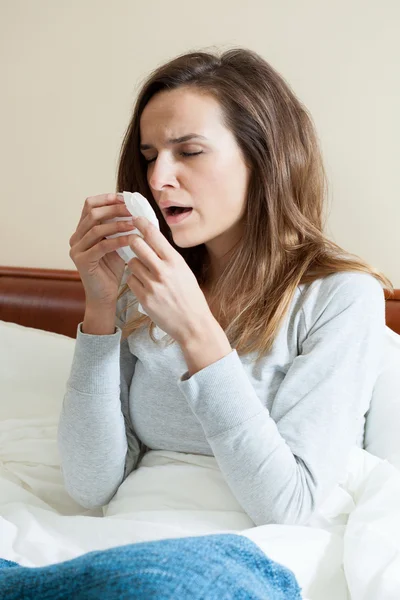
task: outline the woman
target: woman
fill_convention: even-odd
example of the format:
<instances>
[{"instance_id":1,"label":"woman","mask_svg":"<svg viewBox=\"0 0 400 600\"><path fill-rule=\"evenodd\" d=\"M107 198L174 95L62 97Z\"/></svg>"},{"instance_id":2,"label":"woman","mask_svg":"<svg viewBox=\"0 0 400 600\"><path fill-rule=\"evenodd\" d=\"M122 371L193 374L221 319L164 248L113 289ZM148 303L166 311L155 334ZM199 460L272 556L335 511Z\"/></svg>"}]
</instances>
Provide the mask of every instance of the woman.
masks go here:
<instances>
[{"instance_id":1,"label":"woman","mask_svg":"<svg viewBox=\"0 0 400 600\"><path fill-rule=\"evenodd\" d=\"M87 294L84 321L78 325L75 353L59 425L59 448L67 492L82 506L91 508L107 504L147 450L163 449L214 456L231 490L256 526L270 523L306 525L343 474L351 447L363 444L364 419L381 365L385 325L384 287L393 290L390 280L359 258L349 254L324 236L322 219L325 195L325 175L312 119L281 76L261 57L248 49L232 49L219 56L200 51L178 57L153 72L142 87L124 140L119 163L117 191L138 191L148 199L160 221L160 232L143 217L134 222L145 238L133 235L105 239L113 233L132 230L132 222L103 222L130 214L114 193L87 197L77 229L70 239L70 255L79 271ZM115 249L129 244L138 256L125 265ZM187 207L181 218L169 218L169 206ZM169 335L168 343L157 334L156 325ZM149 316L134 310L139 301Z\"/></svg>"}]
</instances>

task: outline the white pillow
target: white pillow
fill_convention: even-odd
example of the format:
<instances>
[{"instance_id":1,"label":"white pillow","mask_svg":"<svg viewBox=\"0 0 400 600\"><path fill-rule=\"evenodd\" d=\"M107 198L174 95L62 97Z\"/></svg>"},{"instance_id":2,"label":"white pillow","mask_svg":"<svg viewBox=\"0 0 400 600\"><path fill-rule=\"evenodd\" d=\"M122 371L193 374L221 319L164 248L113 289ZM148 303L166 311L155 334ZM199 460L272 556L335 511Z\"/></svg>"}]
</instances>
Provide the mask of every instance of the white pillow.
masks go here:
<instances>
[{"instance_id":1,"label":"white pillow","mask_svg":"<svg viewBox=\"0 0 400 600\"><path fill-rule=\"evenodd\" d=\"M379 457L384 458L400 469L400 336L386 326L386 349L383 369L376 382L373 392L370 408L366 416L364 447L367 451Z\"/></svg>"},{"instance_id":2,"label":"white pillow","mask_svg":"<svg viewBox=\"0 0 400 600\"><path fill-rule=\"evenodd\" d=\"M63 335L0 320L0 420L16 418L22 418L59 416L69 374L71 368L75 344L75 339Z\"/></svg>"}]
</instances>

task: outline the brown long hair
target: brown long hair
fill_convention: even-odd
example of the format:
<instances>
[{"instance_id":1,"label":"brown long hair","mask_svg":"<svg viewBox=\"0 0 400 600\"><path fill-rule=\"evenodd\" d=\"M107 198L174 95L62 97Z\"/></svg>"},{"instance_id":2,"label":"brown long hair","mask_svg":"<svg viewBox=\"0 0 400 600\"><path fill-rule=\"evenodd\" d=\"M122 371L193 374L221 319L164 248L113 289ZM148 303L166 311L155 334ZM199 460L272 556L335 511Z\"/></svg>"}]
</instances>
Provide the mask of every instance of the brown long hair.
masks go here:
<instances>
[{"instance_id":1,"label":"brown long hair","mask_svg":"<svg viewBox=\"0 0 400 600\"><path fill-rule=\"evenodd\" d=\"M250 170L243 235L218 281L210 290L209 305L218 295L219 317L229 324L224 331L238 354L258 352L258 359L269 351L298 286L340 271L357 271L371 274L393 293L393 285L387 277L359 257L345 251L324 236L327 181L320 149L312 118L281 75L257 53L248 49L237 48L226 51L220 56L208 52L198 51L179 56L153 71L143 84L122 144L118 167L117 192L138 191L148 199L160 223L160 229L177 252L181 254L201 285L209 283L207 277L208 258L205 243L189 248L180 248L174 242L168 227L147 183L147 165L140 151L140 117L148 101L159 92L184 87L213 96L221 104L225 126L231 130ZM137 313L123 325L123 339L147 323L150 336L155 343L154 324L148 316ZM119 291L118 300L130 290L126 282Z\"/></svg>"}]
</instances>

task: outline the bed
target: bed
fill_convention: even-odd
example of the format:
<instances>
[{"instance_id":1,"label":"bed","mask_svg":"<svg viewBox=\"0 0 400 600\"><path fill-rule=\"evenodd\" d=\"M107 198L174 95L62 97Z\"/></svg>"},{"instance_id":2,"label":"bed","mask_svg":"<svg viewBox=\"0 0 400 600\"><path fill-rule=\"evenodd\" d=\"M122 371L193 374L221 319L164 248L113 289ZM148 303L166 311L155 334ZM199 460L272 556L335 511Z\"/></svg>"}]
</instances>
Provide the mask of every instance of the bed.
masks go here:
<instances>
[{"instance_id":1,"label":"bed","mask_svg":"<svg viewBox=\"0 0 400 600\"><path fill-rule=\"evenodd\" d=\"M40 566L63 561L90 551L135 542L229 531L245 535L257 543L268 556L293 570L306 598L310 600L392 600L400 598L400 368L400 289L392 297L386 296L387 361L376 386L367 419L364 449L354 448L342 480L309 526L268 525L255 527L227 488L213 457L162 451L147 452L137 470L128 477L109 504L102 509L88 510L75 503L64 490L56 440L58 418L73 356L77 324L83 319L85 297L78 273L74 271L0 267L0 556L27 566ZM188 491L178 498L175 489Z\"/></svg>"}]
</instances>

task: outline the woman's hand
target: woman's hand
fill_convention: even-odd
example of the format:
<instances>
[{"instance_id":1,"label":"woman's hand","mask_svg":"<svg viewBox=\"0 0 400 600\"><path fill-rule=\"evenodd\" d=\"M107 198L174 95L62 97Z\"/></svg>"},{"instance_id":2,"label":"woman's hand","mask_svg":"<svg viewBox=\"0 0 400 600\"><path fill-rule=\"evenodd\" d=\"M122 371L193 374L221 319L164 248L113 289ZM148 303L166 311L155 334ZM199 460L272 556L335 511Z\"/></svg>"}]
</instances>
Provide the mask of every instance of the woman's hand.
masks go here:
<instances>
[{"instance_id":1,"label":"woman's hand","mask_svg":"<svg viewBox=\"0 0 400 600\"><path fill-rule=\"evenodd\" d=\"M134 229L132 221L116 221L106 224L102 221L116 217L132 217L125 204L118 199L116 194L103 194L86 198L76 230L70 239L70 256L78 270L85 290L86 304L98 307L112 307L116 306L119 287L125 268L125 263L115 250L121 247L126 246L129 242L128 232ZM108 239L104 236L113 234L120 232L127 234L116 238Z\"/></svg>"},{"instance_id":2,"label":"woman's hand","mask_svg":"<svg viewBox=\"0 0 400 600\"><path fill-rule=\"evenodd\" d=\"M129 245L137 256L128 262L128 268L131 273L126 282L151 319L163 330L178 342L182 344L203 327L215 320L204 295L198 284L196 277L183 258L171 245L162 233L145 217L136 217L133 225L143 234L144 238L134 234L129 236Z\"/></svg>"}]
</instances>

